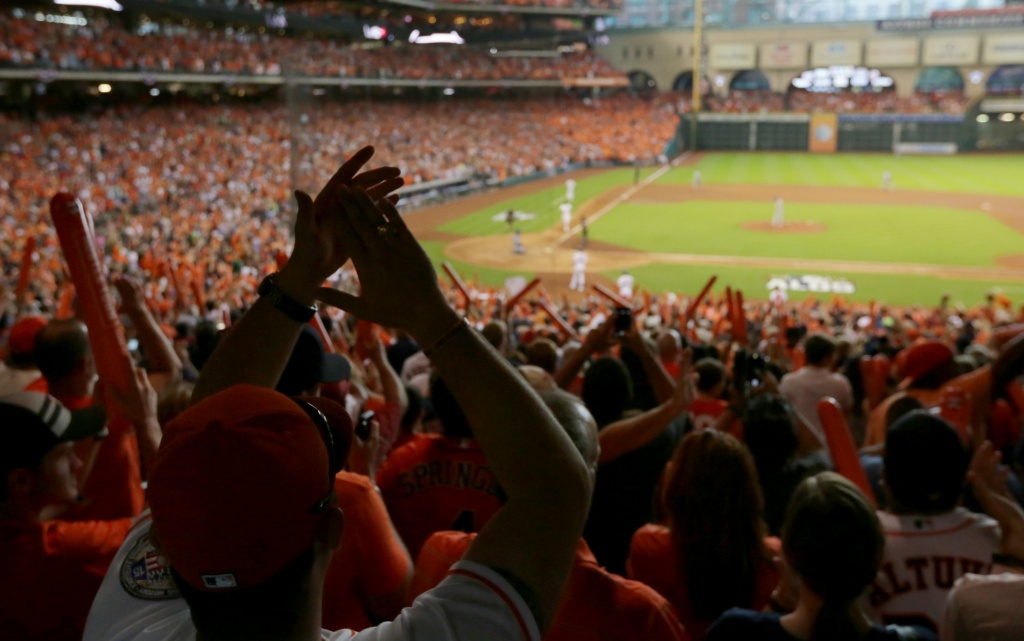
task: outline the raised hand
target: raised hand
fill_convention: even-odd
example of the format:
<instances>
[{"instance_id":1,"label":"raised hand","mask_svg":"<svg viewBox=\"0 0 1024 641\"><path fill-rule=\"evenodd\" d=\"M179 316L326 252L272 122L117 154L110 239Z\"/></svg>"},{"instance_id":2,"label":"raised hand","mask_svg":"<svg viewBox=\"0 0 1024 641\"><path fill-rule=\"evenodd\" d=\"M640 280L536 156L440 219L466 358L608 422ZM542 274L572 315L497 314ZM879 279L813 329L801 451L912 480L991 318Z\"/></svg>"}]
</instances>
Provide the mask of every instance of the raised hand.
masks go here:
<instances>
[{"instance_id":1,"label":"raised hand","mask_svg":"<svg viewBox=\"0 0 1024 641\"><path fill-rule=\"evenodd\" d=\"M362 290L359 298L330 288L320 288L317 298L323 302L340 308L358 317L387 326L407 329L423 344L429 344L442 336L457 318L447 303L438 286L436 274L428 257L408 229L392 203L386 199L375 201L365 189L340 187L337 193L338 212L331 216L328 229L333 238L342 239L357 271Z\"/></svg>"},{"instance_id":2,"label":"raised hand","mask_svg":"<svg viewBox=\"0 0 1024 641\"><path fill-rule=\"evenodd\" d=\"M405 184L397 167L383 167L358 173L374 154L374 148L369 146L361 149L342 165L314 200L304 191L295 191L298 210L295 227L295 246L291 256L282 271L279 283L289 294L299 299L312 301L313 290L350 259L344 236L330 232L340 209L340 192L349 188L363 190L371 199L384 201L391 205L399 198L391 193Z\"/></svg>"}]
</instances>

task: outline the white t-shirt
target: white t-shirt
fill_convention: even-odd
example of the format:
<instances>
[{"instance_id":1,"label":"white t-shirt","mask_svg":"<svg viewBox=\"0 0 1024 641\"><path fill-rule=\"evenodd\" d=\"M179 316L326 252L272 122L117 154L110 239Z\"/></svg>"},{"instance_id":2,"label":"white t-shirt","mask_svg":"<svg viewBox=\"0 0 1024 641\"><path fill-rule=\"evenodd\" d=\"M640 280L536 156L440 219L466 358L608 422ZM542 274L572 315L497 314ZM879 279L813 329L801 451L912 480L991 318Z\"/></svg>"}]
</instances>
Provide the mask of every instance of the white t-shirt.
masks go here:
<instances>
[{"instance_id":1,"label":"white t-shirt","mask_svg":"<svg viewBox=\"0 0 1024 641\"><path fill-rule=\"evenodd\" d=\"M1020 608L1024 601L1024 574L1012 570L988 575L968 574L959 579L949 594L940 636L943 641L1019 641L1024 638L1024 611Z\"/></svg>"},{"instance_id":2,"label":"white t-shirt","mask_svg":"<svg viewBox=\"0 0 1024 641\"><path fill-rule=\"evenodd\" d=\"M569 200L573 199L576 185L576 181L572 179L568 179L565 183L566 191L566 196Z\"/></svg>"},{"instance_id":3,"label":"white t-shirt","mask_svg":"<svg viewBox=\"0 0 1024 641\"><path fill-rule=\"evenodd\" d=\"M783 377L779 385L779 394L790 403L801 422L809 429L827 451L827 443L818 413L817 404L825 397L834 397L844 411L849 412L853 406L853 396L852 387L848 379L841 374L834 373L827 369L808 365Z\"/></svg>"},{"instance_id":4,"label":"white t-shirt","mask_svg":"<svg viewBox=\"0 0 1024 641\"><path fill-rule=\"evenodd\" d=\"M968 573L987 574L991 564L991 557L998 547L1000 536L998 523L986 516L958 508L952 511L935 516L897 515L887 512L877 512L886 538L885 551L881 568L869 592L871 603L884 620L906 624L919 620L937 630L942 619L948 593L958 579Z\"/></svg>"},{"instance_id":5,"label":"white t-shirt","mask_svg":"<svg viewBox=\"0 0 1024 641\"><path fill-rule=\"evenodd\" d=\"M633 297L633 288L635 281L634 277L629 274L623 274L618 277L617 282L620 296L628 301L631 301Z\"/></svg>"},{"instance_id":6,"label":"white t-shirt","mask_svg":"<svg viewBox=\"0 0 1024 641\"><path fill-rule=\"evenodd\" d=\"M440 585L420 596L394 620L359 632L348 630L322 632L322 639L332 641L460 641L509 640L540 641L541 637L536 621L523 599L504 578L489 568L469 561L460 561L451 568L449 575ZM149 540L151 521L148 510L139 516L111 564L91 608L82 641L195 641L196 633L187 605L174 585L165 561Z\"/></svg>"}]
</instances>

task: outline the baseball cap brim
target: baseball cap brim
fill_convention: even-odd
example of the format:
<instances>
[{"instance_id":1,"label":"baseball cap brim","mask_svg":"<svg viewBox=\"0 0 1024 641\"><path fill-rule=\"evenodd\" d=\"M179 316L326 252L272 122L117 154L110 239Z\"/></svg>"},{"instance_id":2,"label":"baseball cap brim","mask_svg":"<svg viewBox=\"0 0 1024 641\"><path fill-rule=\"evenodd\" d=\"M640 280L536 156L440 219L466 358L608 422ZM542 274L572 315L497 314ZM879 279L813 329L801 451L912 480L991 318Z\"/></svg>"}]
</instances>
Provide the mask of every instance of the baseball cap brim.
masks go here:
<instances>
[{"instance_id":1,"label":"baseball cap brim","mask_svg":"<svg viewBox=\"0 0 1024 641\"><path fill-rule=\"evenodd\" d=\"M59 442L77 441L86 438L101 438L107 436L107 416L103 406L99 405L70 411L71 419L69 426L59 440Z\"/></svg>"}]
</instances>

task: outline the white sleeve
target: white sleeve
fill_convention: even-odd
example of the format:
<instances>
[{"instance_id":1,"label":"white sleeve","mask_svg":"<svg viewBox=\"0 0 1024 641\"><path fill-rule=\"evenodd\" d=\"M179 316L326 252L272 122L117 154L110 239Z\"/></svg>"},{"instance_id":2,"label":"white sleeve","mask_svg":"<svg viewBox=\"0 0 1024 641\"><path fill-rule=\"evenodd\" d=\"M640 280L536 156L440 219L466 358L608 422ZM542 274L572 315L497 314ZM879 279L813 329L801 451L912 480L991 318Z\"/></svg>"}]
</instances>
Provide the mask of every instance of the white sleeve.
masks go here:
<instances>
[{"instance_id":1,"label":"white sleeve","mask_svg":"<svg viewBox=\"0 0 1024 641\"><path fill-rule=\"evenodd\" d=\"M523 599L506 580L490 568L468 561L461 561L452 567L447 578L435 588L421 595L393 621L363 631L353 636L347 630L330 637L331 641L440 641L540 641L541 637L536 621Z\"/></svg>"},{"instance_id":2,"label":"white sleeve","mask_svg":"<svg viewBox=\"0 0 1024 641\"><path fill-rule=\"evenodd\" d=\"M152 521L148 509L138 516L126 538L110 565L89 612L82 641L195 641L196 635L188 607L171 578L167 563L151 543L149 534Z\"/></svg>"}]
</instances>

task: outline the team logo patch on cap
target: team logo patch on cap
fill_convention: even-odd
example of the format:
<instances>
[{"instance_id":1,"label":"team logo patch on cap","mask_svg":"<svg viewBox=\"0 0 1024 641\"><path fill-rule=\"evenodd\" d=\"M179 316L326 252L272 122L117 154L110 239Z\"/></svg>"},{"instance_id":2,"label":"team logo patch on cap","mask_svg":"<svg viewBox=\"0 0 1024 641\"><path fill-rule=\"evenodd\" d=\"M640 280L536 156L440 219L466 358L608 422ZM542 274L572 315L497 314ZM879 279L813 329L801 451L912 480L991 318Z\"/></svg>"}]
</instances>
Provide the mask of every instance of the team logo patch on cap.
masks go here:
<instances>
[{"instance_id":1,"label":"team logo patch on cap","mask_svg":"<svg viewBox=\"0 0 1024 641\"><path fill-rule=\"evenodd\" d=\"M180 598L180 593L171 575L167 560L151 541L148 531L135 543L120 568L120 582L124 590L133 597L148 600L167 600Z\"/></svg>"},{"instance_id":2,"label":"team logo patch on cap","mask_svg":"<svg viewBox=\"0 0 1024 641\"><path fill-rule=\"evenodd\" d=\"M200 575L206 588L213 589L225 589L237 587L237 582L234 575L230 573L225 574L207 575Z\"/></svg>"}]
</instances>

